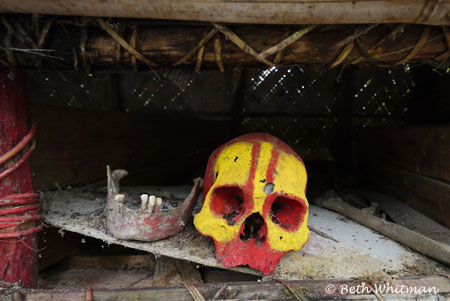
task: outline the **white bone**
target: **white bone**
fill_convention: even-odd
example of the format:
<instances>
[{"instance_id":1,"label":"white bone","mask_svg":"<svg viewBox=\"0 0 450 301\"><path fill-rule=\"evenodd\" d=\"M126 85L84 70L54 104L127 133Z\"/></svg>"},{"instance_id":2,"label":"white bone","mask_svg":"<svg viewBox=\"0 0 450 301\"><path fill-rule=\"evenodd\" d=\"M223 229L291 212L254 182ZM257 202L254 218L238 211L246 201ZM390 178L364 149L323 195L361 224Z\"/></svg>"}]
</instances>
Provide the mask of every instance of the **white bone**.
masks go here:
<instances>
[{"instance_id":1,"label":"white bone","mask_svg":"<svg viewBox=\"0 0 450 301\"><path fill-rule=\"evenodd\" d=\"M114 200L120 203L122 203L124 201L125 195L123 194L117 194L114 196Z\"/></svg>"},{"instance_id":2,"label":"white bone","mask_svg":"<svg viewBox=\"0 0 450 301\"><path fill-rule=\"evenodd\" d=\"M148 194L143 194L140 196L141 200L141 211L145 211L147 209L147 205L149 198Z\"/></svg>"},{"instance_id":3,"label":"white bone","mask_svg":"<svg viewBox=\"0 0 450 301\"><path fill-rule=\"evenodd\" d=\"M148 210L150 210L151 211L155 205L156 201L156 199L155 195L150 195L148 205Z\"/></svg>"}]
</instances>

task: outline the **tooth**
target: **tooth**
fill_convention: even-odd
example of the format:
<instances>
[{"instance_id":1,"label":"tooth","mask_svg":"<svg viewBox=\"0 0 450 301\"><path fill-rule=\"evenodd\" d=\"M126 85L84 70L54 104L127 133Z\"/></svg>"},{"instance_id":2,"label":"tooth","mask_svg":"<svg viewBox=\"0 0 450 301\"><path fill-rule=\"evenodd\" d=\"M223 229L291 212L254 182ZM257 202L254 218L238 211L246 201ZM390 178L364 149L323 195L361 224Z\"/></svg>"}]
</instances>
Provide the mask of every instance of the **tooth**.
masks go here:
<instances>
[{"instance_id":1,"label":"tooth","mask_svg":"<svg viewBox=\"0 0 450 301\"><path fill-rule=\"evenodd\" d=\"M155 205L156 201L156 199L155 195L150 195L148 205L148 210L150 210L151 211Z\"/></svg>"},{"instance_id":2,"label":"tooth","mask_svg":"<svg viewBox=\"0 0 450 301\"><path fill-rule=\"evenodd\" d=\"M114 200L120 203L122 203L124 201L125 195L123 194L117 194L114 196Z\"/></svg>"},{"instance_id":3,"label":"tooth","mask_svg":"<svg viewBox=\"0 0 450 301\"><path fill-rule=\"evenodd\" d=\"M141 200L141 211L142 211L146 210L147 206L147 205L149 198L148 194L143 194L140 196Z\"/></svg>"},{"instance_id":4,"label":"tooth","mask_svg":"<svg viewBox=\"0 0 450 301\"><path fill-rule=\"evenodd\" d=\"M159 207L161 206L163 202L161 197L157 197L156 200L156 206Z\"/></svg>"}]
</instances>

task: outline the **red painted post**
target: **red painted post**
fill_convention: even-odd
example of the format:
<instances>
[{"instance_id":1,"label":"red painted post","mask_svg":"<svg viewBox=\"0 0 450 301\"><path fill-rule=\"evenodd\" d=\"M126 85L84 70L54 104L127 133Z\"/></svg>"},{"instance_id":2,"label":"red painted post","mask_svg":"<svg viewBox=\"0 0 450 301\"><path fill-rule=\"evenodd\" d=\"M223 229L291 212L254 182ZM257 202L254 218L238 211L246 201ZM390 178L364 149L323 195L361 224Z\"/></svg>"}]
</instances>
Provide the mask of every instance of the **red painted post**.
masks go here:
<instances>
[{"instance_id":1,"label":"red painted post","mask_svg":"<svg viewBox=\"0 0 450 301\"><path fill-rule=\"evenodd\" d=\"M29 134L29 126L25 108L24 83L24 75L20 72L0 72L0 287L8 287L12 285L19 285L26 288L37 287L37 254L36 249L37 237L36 232L40 230L38 213L39 195L32 194L32 185L30 163L28 158L34 148L34 144L30 147L34 129Z\"/></svg>"}]
</instances>

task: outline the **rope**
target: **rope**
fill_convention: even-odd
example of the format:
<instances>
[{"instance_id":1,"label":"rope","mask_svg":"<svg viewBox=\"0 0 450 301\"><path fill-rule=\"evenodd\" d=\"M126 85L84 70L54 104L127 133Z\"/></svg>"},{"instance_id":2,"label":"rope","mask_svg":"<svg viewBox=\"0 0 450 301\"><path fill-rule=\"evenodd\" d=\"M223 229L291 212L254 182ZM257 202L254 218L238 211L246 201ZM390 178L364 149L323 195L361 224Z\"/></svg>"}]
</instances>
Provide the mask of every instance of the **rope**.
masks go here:
<instances>
[{"instance_id":1,"label":"rope","mask_svg":"<svg viewBox=\"0 0 450 301\"><path fill-rule=\"evenodd\" d=\"M310 25L299 30L282 41L274 46L271 47L258 54L256 57L257 60L261 61L266 58L276 53L281 51L292 44L303 36L305 35L312 30L318 26L316 25Z\"/></svg>"},{"instance_id":2,"label":"rope","mask_svg":"<svg viewBox=\"0 0 450 301\"><path fill-rule=\"evenodd\" d=\"M214 28L210 30L207 35L203 37L197 45L189 52L183 57L172 65L176 66L185 63L193 56L203 47L204 47L207 42L218 32L218 29Z\"/></svg>"},{"instance_id":3,"label":"rope","mask_svg":"<svg viewBox=\"0 0 450 301\"><path fill-rule=\"evenodd\" d=\"M16 194L7 196L0 200L0 207L9 206L16 206L14 207L0 210L0 229L2 229L2 233L0 233L0 238L16 238L32 234L42 230L42 226L38 225L24 230L20 229L27 223L39 221L39 207L40 195L37 193L26 193L22 194Z\"/></svg>"},{"instance_id":4,"label":"rope","mask_svg":"<svg viewBox=\"0 0 450 301\"><path fill-rule=\"evenodd\" d=\"M439 61L443 61L450 57L450 33L446 27L444 26L441 27L446 41L447 43L447 51L435 58L435 60Z\"/></svg>"},{"instance_id":5,"label":"rope","mask_svg":"<svg viewBox=\"0 0 450 301\"><path fill-rule=\"evenodd\" d=\"M273 61L274 63L274 64L278 65L281 61L284 55L286 48L284 48L282 49L276 53L276 54ZM286 26L286 32L284 36L283 34L283 40L291 35L291 31L289 26Z\"/></svg>"},{"instance_id":6,"label":"rope","mask_svg":"<svg viewBox=\"0 0 450 301\"><path fill-rule=\"evenodd\" d=\"M195 64L194 72L198 72L200 71L203 59L204 52L205 48L205 45L204 45L200 47L197 53L196 66ZM202 39L204 39L205 38L207 34L207 31L206 28L202 35Z\"/></svg>"},{"instance_id":7,"label":"rope","mask_svg":"<svg viewBox=\"0 0 450 301\"><path fill-rule=\"evenodd\" d=\"M1 173L0 174L0 180L4 179L20 167L30 156L33 151L34 151L36 143L34 139L31 146L29 149L22 158L15 163L14 164L14 165L8 168Z\"/></svg>"},{"instance_id":8,"label":"rope","mask_svg":"<svg viewBox=\"0 0 450 301\"><path fill-rule=\"evenodd\" d=\"M377 48L383 44L388 40L394 40L397 36L399 33L403 32L407 24L401 24L397 26L393 29L393 30L383 37L374 45L367 50L368 55L371 55L375 53ZM357 64L361 62L365 57L361 56L350 63L355 64ZM375 55L374 55L372 57L375 61L376 57Z\"/></svg>"},{"instance_id":9,"label":"rope","mask_svg":"<svg viewBox=\"0 0 450 301\"><path fill-rule=\"evenodd\" d=\"M39 225L26 229L23 229L25 225L31 222L35 224L39 221L39 208L40 194L36 193L22 193L9 195L0 199L0 230L1 228L0 238L19 238L39 231L43 228ZM35 148L36 142L34 138L36 130L36 125L34 122L30 130L19 143L6 153L0 157L0 166L11 160L17 155L32 141L31 146L21 158L11 166L0 173L0 180L4 179L18 169L28 159Z\"/></svg>"},{"instance_id":10,"label":"rope","mask_svg":"<svg viewBox=\"0 0 450 301\"><path fill-rule=\"evenodd\" d=\"M212 23L221 33L238 47L245 52L249 54L255 58L255 59L264 63L273 68L274 64L265 58L258 58L258 53L233 32L223 25L215 23Z\"/></svg>"},{"instance_id":11,"label":"rope","mask_svg":"<svg viewBox=\"0 0 450 301\"><path fill-rule=\"evenodd\" d=\"M426 42L428 38L431 27L429 26L425 26L423 30L420 38L416 45L413 49L406 57L394 64L394 65L398 65L403 64L407 62L413 58L416 55Z\"/></svg>"},{"instance_id":12,"label":"rope","mask_svg":"<svg viewBox=\"0 0 450 301\"><path fill-rule=\"evenodd\" d=\"M222 54L222 46L221 37L219 36L215 38L214 43L214 47L216 62L221 72L224 72L225 70L223 63Z\"/></svg>"},{"instance_id":13,"label":"rope","mask_svg":"<svg viewBox=\"0 0 450 301\"><path fill-rule=\"evenodd\" d=\"M96 18L97 23L99 24L101 28L105 31L124 48L138 59L144 62L149 68L158 66L156 65L158 64L153 63L132 47L109 25L101 18Z\"/></svg>"},{"instance_id":14,"label":"rope","mask_svg":"<svg viewBox=\"0 0 450 301\"><path fill-rule=\"evenodd\" d=\"M137 49L137 43L139 32L138 33L138 28L139 27L135 26L133 28L132 36L131 34L130 46L135 49ZM132 55L131 60L133 71L133 72L137 72L138 70L136 56L134 55Z\"/></svg>"},{"instance_id":15,"label":"rope","mask_svg":"<svg viewBox=\"0 0 450 301\"><path fill-rule=\"evenodd\" d=\"M352 41L347 44L336 59L331 65L330 68L331 69L337 66L343 62L348 56L350 54L354 47L354 42Z\"/></svg>"},{"instance_id":16,"label":"rope","mask_svg":"<svg viewBox=\"0 0 450 301\"><path fill-rule=\"evenodd\" d=\"M0 165L4 164L5 162L9 160L13 157L19 152L31 141L35 134L36 130L36 125L34 122L29 133L23 138L19 144L18 144L5 154L0 157Z\"/></svg>"}]
</instances>

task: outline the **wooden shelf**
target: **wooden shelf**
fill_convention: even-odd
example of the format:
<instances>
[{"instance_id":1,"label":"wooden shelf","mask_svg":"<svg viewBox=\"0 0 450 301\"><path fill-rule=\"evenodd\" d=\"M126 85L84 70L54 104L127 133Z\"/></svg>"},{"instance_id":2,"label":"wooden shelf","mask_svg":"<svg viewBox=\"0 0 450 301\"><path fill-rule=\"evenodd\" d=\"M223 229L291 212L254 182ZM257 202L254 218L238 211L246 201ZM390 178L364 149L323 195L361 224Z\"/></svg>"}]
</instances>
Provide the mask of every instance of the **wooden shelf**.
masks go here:
<instances>
[{"instance_id":1,"label":"wooden shelf","mask_svg":"<svg viewBox=\"0 0 450 301\"><path fill-rule=\"evenodd\" d=\"M335 240L330 239L311 231L309 241L304 248L298 251L287 253L278 265L273 278L293 280L308 279L323 279L332 278L345 279L388 271L390 275L403 276L421 272L436 266L434 262L369 229L333 212L310 205L309 225ZM105 225L104 211L106 200L105 193L81 192L73 189L68 191L44 193L42 208L42 217L45 222L59 228L103 240L107 244L116 244L160 255L186 260L212 267L225 268L215 259L215 248L211 239L202 236L197 232L191 223L180 233L172 237L154 242L147 242L129 241L117 239L107 232ZM189 193L189 187L160 188L154 187L139 187L134 190L138 192L144 191L148 192L165 190ZM229 269L261 276L258 271L245 267L237 267ZM404 267L412 267L413 271L407 271ZM123 188L132 192L134 188Z\"/></svg>"}]
</instances>

